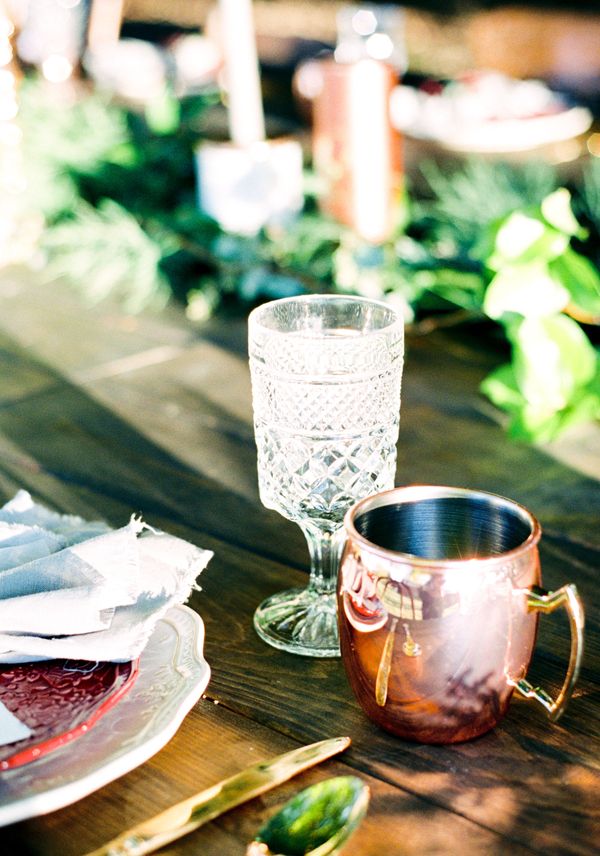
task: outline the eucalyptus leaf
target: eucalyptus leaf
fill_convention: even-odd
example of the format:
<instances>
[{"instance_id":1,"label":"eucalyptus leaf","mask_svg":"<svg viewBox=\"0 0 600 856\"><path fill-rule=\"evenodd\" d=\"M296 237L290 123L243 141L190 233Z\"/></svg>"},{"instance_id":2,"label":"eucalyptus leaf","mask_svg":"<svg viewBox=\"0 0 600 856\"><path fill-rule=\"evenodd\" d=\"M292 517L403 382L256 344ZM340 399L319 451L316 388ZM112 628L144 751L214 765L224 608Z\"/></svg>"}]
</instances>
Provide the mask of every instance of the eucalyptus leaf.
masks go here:
<instances>
[{"instance_id":1,"label":"eucalyptus leaf","mask_svg":"<svg viewBox=\"0 0 600 856\"><path fill-rule=\"evenodd\" d=\"M486 291L483 303L483 310L490 318L499 319L508 313L516 313L528 318L540 318L554 315L564 309L569 299L569 291L552 275L545 261L538 260L529 262L506 265L492 279Z\"/></svg>"},{"instance_id":2,"label":"eucalyptus leaf","mask_svg":"<svg viewBox=\"0 0 600 856\"><path fill-rule=\"evenodd\" d=\"M256 239L227 233L219 232L211 243L211 250L215 257L217 259L227 263L238 263L244 265L251 264L255 264L259 258L258 247Z\"/></svg>"}]
</instances>

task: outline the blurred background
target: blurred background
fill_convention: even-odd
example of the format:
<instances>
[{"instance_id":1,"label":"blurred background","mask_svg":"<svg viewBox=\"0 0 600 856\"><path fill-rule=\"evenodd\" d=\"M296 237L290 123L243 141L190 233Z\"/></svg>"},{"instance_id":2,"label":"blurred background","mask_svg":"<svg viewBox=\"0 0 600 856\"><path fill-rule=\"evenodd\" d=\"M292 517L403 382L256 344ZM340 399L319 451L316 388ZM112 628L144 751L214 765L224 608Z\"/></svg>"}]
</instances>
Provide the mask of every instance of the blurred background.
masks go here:
<instances>
[{"instance_id":1,"label":"blurred background","mask_svg":"<svg viewBox=\"0 0 600 856\"><path fill-rule=\"evenodd\" d=\"M597 344L600 325L600 6L591 0L566 3L416 0L410 3L355 3L321 0L0 0L0 271L26 266L29 278L45 285L72 282L86 301L118 300L128 313L177 301L192 323L203 323L215 313L244 312L261 300L304 292L336 290L386 299L395 304L415 331L468 321L501 327L508 340L511 360L483 391L511 416L513 433L524 439L548 440L573 422L600 418L600 374Z\"/></svg>"},{"instance_id":2,"label":"blurred background","mask_svg":"<svg viewBox=\"0 0 600 856\"><path fill-rule=\"evenodd\" d=\"M382 8L394 5L404 10L404 35L407 58L406 70L411 73L447 79L474 69L491 69L519 78L541 77L553 85L592 102L597 108L600 88L600 5L596 0L574 0L570 2L553 2L549 0L525 0L515 3L492 0L450 0L444 3L433 0L417 0L404 4L373 3ZM334 0L255 0L254 9L259 55L268 72L290 72L299 60L336 44L341 14L348 4ZM123 0L124 34L167 40L179 29L194 30L205 26L214 4L208 0L174 0L162 3L157 0Z\"/></svg>"}]
</instances>

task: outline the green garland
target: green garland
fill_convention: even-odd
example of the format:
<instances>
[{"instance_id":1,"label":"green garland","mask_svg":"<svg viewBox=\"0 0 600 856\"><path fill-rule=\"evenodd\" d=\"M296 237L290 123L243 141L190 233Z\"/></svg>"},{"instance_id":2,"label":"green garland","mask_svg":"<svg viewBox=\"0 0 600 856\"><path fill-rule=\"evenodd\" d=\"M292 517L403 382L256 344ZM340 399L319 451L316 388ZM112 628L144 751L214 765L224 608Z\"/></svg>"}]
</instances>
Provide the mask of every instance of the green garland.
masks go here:
<instances>
[{"instance_id":1,"label":"green garland","mask_svg":"<svg viewBox=\"0 0 600 856\"><path fill-rule=\"evenodd\" d=\"M252 239L228 234L196 209L193 155L203 111L215 102L215 93L179 102L167 96L150 105L142 117L93 92L58 110L41 81L29 80L22 87L21 117L28 182L22 208L33 217L43 216L45 224L38 243L44 255L47 281L61 277L75 281L90 302L117 295L129 311L162 304L171 296L184 301L189 318L200 320L229 304L248 306L259 300L310 291L336 290L386 298L400 307L407 321L426 327L468 317L490 318L502 326L511 348L511 361L495 371L482 383L482 392L508 414L508 429L513 437L531 442L547 442L573 423L600 418L600 358L592 341L600 315L600 161L590 165L578 187L560 187L553 169L540 163L521 168L469 160L462 169L446 175L431 163L422 168L432 193L428 201L405 197L401 227L391 241L376 247L361 243L351 231L321 216L307 183L305 211L289 229L269 229Z\"/></svg>"}]
</instances>

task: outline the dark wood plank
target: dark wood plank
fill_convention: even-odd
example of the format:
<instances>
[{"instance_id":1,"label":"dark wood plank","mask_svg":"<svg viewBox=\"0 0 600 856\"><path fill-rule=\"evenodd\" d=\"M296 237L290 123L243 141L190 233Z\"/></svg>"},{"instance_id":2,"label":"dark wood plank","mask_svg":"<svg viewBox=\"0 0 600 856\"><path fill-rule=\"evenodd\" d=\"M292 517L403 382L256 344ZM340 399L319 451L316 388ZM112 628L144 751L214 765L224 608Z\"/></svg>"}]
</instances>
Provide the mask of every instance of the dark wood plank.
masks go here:
<instances>
[{"instance_id":1,"label":"dark wood plank","mask_svg":"<svg viewBox=\"0 0 600 856\"><path fill-rule=\"evenodd\" d=\"M252 422L250 380L247 360L206 342L200 342L173 359L160 364L129 371L126 375L106 377L85 384L86 392L178 460L186 463L193 471L216 481L235 495L244 497L256 505L258 501L256 455ZM153 410L149 412L149 391Z\"/></svg>"},{"instance_id":2,"label":"dark wood plank","mask_svg":"<svg viewBox=\"0 0 600 856\"><path fill-rule=\"evenodd\" d=\"M296 747L295 742L203 698L187 717L172 741L153 758L115 783L100 790L81 801L49 815L17 824L4 833L4 846L23 856L77 856L107 840L126 828L244 767ZM386 854L414 856L449 852L448 847L458 847L463 854L502 853L504 846L503 837L366 774L361 774L371 791L370 809L361 829L343 850L346 855L378 856L377 841L386 841ZM337 760L330 760L165 848L164 854L183 856L201 853L205 856L243 856L246 844L268 816L300 789L329 776L353 774L351 751ZM519 855L532 852L517 845L512 852Z\"/></svg>"},{"instance_id":3,"label":"dark wood plank","mask_svg":"<svg viewBox=\"0 0 600 856\"><path fill-rule=\"evenodd\" d=\"M193 602L207 620L207 646L217 665L209 692L214 698L283 732L311 740L331 722L353 736L358 767L504 834L525 846L546 847L549 833L565 852L588 853L590 837L598 822L598 807L589 784L600 785L600 767L597 750L600 734L595 712L600 694L597 669L592 666L580 683L579 691L561 723L552 725L529 703L515 701L502 725L494 732L468 745L451 747L415 746L385 735L363 717L357 709L339 662L301 659L272 650L255 638L250 625L251 613L263 593L268 568L247 557L229 554L221 571L217 555L202 579L203 591ZM557 668L561 676L565 660L557 664L556 649L567 648L565 628L558 628L547 618L540 636L540 649L532 670L545 685L556 687ZM591 637L598 639L597 621L590 626ZM298 697L302 697L302 720L298 722ZM247 677L247 664L252 662L252 681Z\"/></svg>"},{"instance_id":4,"label":"dark wood plank","mask_svg":"<svg viewBox=\"0 0 600 856\"><path fill-rule=\"evenodd\" d=\"M28 270L14 267L0 272L0 300L2 304L0 327L5 333L50 366L73 378L95 373L101 366L104 372L118 371L121 361L145 353L149 359L167 358L195 340L196 336L194 329L185 319L178 307L173 305L160 312L147 312L137 315L126 315L116 302L107 301L92 306L86 300L83 291L77 291L62 282L42 283Z\"/></svg>"},{"instance_id":5,"label":"dark wood plank","mask_svg":"<svg viewBox=\"0 0 600 856\"><path fill-rule=\"evenodd\" d=\"M253 609L267 593L302 581L298 573L229 545L208 543L217 553L200 579L202 589L191 601L206 621L206 651L214 673L206 695L218 702L220 711L225 707L297 740L310 741L336 730L349 733L355 742L350 761L357 769L505 836L513 843L539 851L590 854L589 844L599 821L595 790L599 783L597 708L599 693L597 667L584 677L569 710L560 724L550 725L542 713L528 703L515 700L506 719L493 733L463 746L435 747L411 745L382 733L361 714L350 691L340 661L315 661L283 654L264 645L252 631L251 620ZM561 644L566 650L566 637L546 618L535 663L536 676L549 686L555 685L556 651ZM176 523L155 518L151 521L185 538L189 530ZM590 628L593 639L599 638L596 620Z\"/></svg>"},{"instance_id":6,"label":"dark wood plank","mask_svg":"<svg viewBox=\"0 0 600 856\"><path fill-rule=\"evenodd\" d=\"M433 358L444 343L432 337L410 351L405 376L396 483L437 482L478 487L511 496L527 505L551 533L562 534L592 546L600 541L595 521L600 511L600 485L547 456L541 451L511 442L497 425L477 412L473 402L477 400L477 361L465 368L445 354L444 384L440 384ZM154 451L169 450L171 460L185 463L190 472L200 469L236 494L256 503L255 451L250 426L249 385L246 364L204 343L169 361L92 382L83 389L65 386L61 402L49 408L49 416L62 412L62 434L76 432L87 455L105 456L111 450L99 448L103 430L108 437L113 431L107 426L117 412L123 419L114 421L119 443L142 449L141 439L123 428L130 425L153 440ZM12 425L7 411L4 430L8 437L18 435L22 444L25 440L20 426ZM60 458L65 449L58 430L53 457ZM71 413L77 416L78 426L67 427ZM44 398L29 408L46 407ZM25 409L19 417L33 423ZM136 469L145 464L137 452ZM35 437L26 437L28 443L35 445ZM226 381L218 383L221 370ZM47 463L55 470L57 463Z\"/></svg>"},{"instance_id":7,"label":"dark wood plank","mask_svg":"<svg viewBox=\"0 0 600 856\"><path fill-rule=\"evenodd\" d=\"M15 828L10 841L24 853L70 853L69 846L93 839L78 836L87 815L100 818L107 837L121 829L126 815L132 822L196 788L198 761L217 778L234 770L255 745L269 750L346 731L355 742L344 763L368 777L374 791L374 810L361 833L359 854L376 853L383 830L392 852L591 853L598 834L600 651L600 619L597 601L599 483L537 449L511 443L483 405L476 385L499 358L499 351L474 342L475 332L439 333L409 340L404 385L397 482L444 482L488 489L522 501L540 518L545 530L542 552L545 582L550 587L575 579L588 605L587 650L580 684L565 718L553 726L530 704L515 700L504 722L492 734L458 747L432 747L409 744L382 733L362 715L349 689L341 663L291 657L262 644L252 629L252 611L266 594L305 581L306 549L298 528L259 506L242 321L223 326L213 321L203 338L178 339L166 359L137 360L155 339L134 333L112 361L107 330L71 357L52 350L53 335L45 332L38 311L33 325L21 302L0 325L16 378L25 377L22 395L18 383L6 382L7 395L0 408L0 491L6 498L19 486L27 486L38 498L62 510L103 517L115 525L124 523L132 512L142 512L149 522L216 552L192 601L207 623L206 652L214 674L205 700L188 718L172 744L150 762L79 805ZM554 615L543 619L532 675L554 691L561 679L568 645L566 621ZM203 833L202 853L236 854L264 809L247 808ZM74 330L76 314L65 299L63 335ZM38 334L43 345L17 332L19 318ZM192 843L184 842L167 852L191 853Z\"/></svg>"},{"instance_id":8,"label":"dark wood plank","mask_svg":"<svg viewBox=\"0 0 600 856\"><path fill-rule=\"evenodd\" d=\"M14 343L0 332L0 407L22 399L61 384L61 379L52 372L37 362L23 360L20 355L21 351L14 348Z\"/></svg>"},{"instance_id":9,"label":"dark wood plank","mask_svg":"<svg viewBox=\"0 0 600 856\"><path fill-rule=\"evenodd\" d=\"M0 471L18 480L21 458L35 460L43 472L64 483L75 485L109 496L131 513L158 514L182 521L192 521L195 531L241 544L254 551L294 559L294 551L280 542L281 518L261 508L257 500L238 495L214 477L205 476L152 442L81 389L67 384L50 393L37 395L20 403L18 407L6 406L0 410L0 433L14 451L8 459L0 461ZM305 545L297 527L289 524L290 544L295 543L295 563L306 568L307 560ZM241 446L242 460L229 458L229 471L234 474L249 459L248 444ZM24 471L22 487L34 487L28 473ZM152 419L152 409L150 405L144 412ZM219 441L215 441L215 460ZM143 423L145 414L137 414ZM246 484L252 484L246 474Z\"/></svg>"}]
</instances>

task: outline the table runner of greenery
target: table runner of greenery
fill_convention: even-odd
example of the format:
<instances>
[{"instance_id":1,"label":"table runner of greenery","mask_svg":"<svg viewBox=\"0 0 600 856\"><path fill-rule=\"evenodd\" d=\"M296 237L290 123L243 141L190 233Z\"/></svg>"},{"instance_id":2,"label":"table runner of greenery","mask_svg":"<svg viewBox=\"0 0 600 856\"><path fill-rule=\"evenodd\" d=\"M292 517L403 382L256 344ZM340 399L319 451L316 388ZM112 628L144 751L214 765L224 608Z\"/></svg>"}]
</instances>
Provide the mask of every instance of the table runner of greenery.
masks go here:
<instances>
[{"instance_id":1,"label":"table runner of greenery","mask_svg":"<svg viewBox=\"0 0 600 856\"><path fill-rule=\"evenodd\" d=\"M343 291L381 297L400 306L408 322L421 328L475 318L490 318L508 338L511 360L484 379L481 391L508 415L508 431L515 438L537 443L552 439L573 423L600 418L600 359L595 343L600 311L600 160L593 159L573 186L561 186L554 168L540 161L518 166L472 159L449 173L430 161L422 167L431 192L426 200L407 192L398 210L398 227L394 237L380 247L364 244L348 229L318 214L312 176L307 174L305 211L290 227L267 229L252 239L226 233L197 209L193 157L203 111L215 103L216 93L177 101L167 96L136 113L96 92L64 100L36 78L22 83L20 117L27 184L19 199L21 236L36 235L36 258L48 287L59 276L73 281L91 302L116 294L129 312L162 305L171 297L184 301L189 317L199 321L228 305L249 306L259 300L309 291Z\"/></svg>"}]
</instances>

